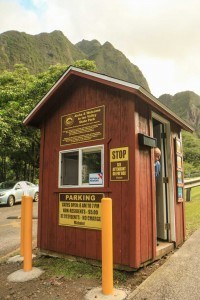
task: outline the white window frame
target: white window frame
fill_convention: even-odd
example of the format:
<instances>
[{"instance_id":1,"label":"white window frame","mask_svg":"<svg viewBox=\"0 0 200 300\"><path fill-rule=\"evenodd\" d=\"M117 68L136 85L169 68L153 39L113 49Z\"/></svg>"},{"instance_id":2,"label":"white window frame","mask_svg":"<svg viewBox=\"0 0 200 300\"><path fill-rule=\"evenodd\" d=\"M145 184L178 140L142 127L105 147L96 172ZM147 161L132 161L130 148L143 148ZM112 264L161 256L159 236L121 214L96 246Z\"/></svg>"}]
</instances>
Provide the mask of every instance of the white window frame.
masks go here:
<instances>
[{"instance_id":1,"label":"white window frame","mask_svg":"<svg viewBox=\"0 0 200 300\"><path fill-rule=\"evenodd\" d=\"M59 171L58 184L59 188L87 188L104 187L104 145L95 145L97 146L93 146L78 148L76 148L68 150L64 150L59 152ZM100 185L91 185L86 183L82 183L82 155L85 150L89 151L87 152L92 152L95 150L101 150L101 172L103 175L103 183ZM78 152L79 161L78 162L78 185L61 185L61 173L62 175L61 165L62 155L65 153L69 153L71 152Z\"/></svg>"}]
</instances>

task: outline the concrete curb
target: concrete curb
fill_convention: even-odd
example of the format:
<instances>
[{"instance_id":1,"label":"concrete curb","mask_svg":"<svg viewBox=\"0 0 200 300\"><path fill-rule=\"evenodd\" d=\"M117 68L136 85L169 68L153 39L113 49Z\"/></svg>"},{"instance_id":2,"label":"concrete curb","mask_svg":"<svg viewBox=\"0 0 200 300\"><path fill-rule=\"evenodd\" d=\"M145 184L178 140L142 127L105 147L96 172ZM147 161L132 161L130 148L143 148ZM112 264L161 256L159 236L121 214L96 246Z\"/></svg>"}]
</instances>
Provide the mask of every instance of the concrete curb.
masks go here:
<instances>
[{"instance_id":1,"label":"concrete curb","mask_svg":"<svg viewBox=\"0 0 200 300\"><path fill-rule=\"evenodd\" d=\"M10 257L16 255L20 252L20 248L15 248L17 249L13 250L5 255L1 257L0 258L0 262L2 262L6 260Z\"/></svg>"},{"instance_id":2,"label":"concrete curb","mask_svg":"<svg viewBox=\"0 0 200 300\"><path fill-rule=\"evenodd\" d=\"M13 256L8 259L7 263L24 262L22 261L24 261L24 257L20 255L15 255L17 256ZM37 255L32 254L32 258L33 260L36 256Z\"/></svg>"},{"instance_id":3,"label":"concrete curb","mask_svg":"<svg viewBox=\"0 0 200 300\"><path fill-rule=\"evenodd\" d=\"M189 300L187 299L194 300L199 299L200 289L200 259L199 261L200 253L200 228L193 233L190 237L167 261L154 272L140 285L130 294L127 300L142 300L140 299L157 300L164 299Z\"/></svg>"},{"instance_id":4,"label":"concrete curb","mask_svg":"<svg viewBox=\"0 0 200 300\"><path fill-rule=\"evenodd\" d=\"M10 251L10 252L5 255L1 257L0 258L0 262L2 262L8 259L10 259L8 258L16 255L20 253L20 247L19 247L15 249ZM37 246L37 239L34 239L32 242L32 249L36 248Z\"/></svg>"},{"instance_id":5,"label":"concrete curb","mask_svg":"<svg viewBox=\"0 0 200 300\"><path fill-rule=\"evenodd\" d=\"M9 216L11 217L7 217L7 219L21 219L21 216ZM38 219L38 217L37 216L33 216L32 219Z\"/></svg>"}]
</instances>

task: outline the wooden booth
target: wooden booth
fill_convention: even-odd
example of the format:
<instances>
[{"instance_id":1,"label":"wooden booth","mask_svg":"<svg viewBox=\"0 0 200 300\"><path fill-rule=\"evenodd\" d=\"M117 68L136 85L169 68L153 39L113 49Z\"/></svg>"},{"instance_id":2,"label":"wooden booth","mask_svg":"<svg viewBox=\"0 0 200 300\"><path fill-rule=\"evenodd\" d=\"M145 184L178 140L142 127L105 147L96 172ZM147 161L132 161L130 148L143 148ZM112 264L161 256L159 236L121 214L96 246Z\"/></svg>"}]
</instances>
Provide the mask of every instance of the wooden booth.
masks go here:
<instances>
[{"instance_id":1,"label":"wooden booth","mask_svg":"<svg viewBox=\"0 0 200 300\"><path fill-rule=\"evenodd\" d=\"M113 205L113 235L114 263L125 267L136 268L155 259L159 254L159 247L177 246L184 242L185 234L185 223L183 193L183 162L181 136L181 129L192 132L192 128L184 121L167 108L148 92L140 86L97 73L70 67L27 117L24 122L25 125L41 128L40 172L39 184L40 188L38 227L38 247L42 250L97 260L101 260L101 197L112 197ZM154 149L157 145L161 150L161 170L159 178L155 181L154 158Z\"/></svg>"}]
</instances>

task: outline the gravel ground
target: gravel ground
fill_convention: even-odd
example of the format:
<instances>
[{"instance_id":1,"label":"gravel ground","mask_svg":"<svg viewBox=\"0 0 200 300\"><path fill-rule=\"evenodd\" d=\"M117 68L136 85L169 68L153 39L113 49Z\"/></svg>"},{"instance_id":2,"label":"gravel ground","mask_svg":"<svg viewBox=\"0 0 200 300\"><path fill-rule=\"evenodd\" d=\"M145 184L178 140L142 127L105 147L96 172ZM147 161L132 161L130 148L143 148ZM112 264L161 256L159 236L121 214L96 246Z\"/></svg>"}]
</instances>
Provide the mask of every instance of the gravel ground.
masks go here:
<instances>
[{"instance_id":1,"label":"gravel ground","mask_svg":"<svg viewBox=\"0 0 200 300\"><path fill-rule=\"evenodd\" d=\"M12 282L8 282L7 277L12 273L18 270L23 269L23 263L16 262L14 263L8 263L5 260L0 262L0 300L7 299L33 299L54 300L58 299L77 300L83 300L86 293L92 288L101 286L101 279L89 278L85 278L85 276L77 274L76 277L71 278L67 278L61 275L59 276L54 276L47 270L38 278L33 280L21 283ZM138 286L160 266L166 261L171 254L169 254L160 260L146 267L142 268L136 272L125 272L125 278L127 278L123 282L114 282L114 286L117 288L121 288L125 290L132 291ZM36 256L36 263L38 256Z\"/></svg>"}]
</instances>

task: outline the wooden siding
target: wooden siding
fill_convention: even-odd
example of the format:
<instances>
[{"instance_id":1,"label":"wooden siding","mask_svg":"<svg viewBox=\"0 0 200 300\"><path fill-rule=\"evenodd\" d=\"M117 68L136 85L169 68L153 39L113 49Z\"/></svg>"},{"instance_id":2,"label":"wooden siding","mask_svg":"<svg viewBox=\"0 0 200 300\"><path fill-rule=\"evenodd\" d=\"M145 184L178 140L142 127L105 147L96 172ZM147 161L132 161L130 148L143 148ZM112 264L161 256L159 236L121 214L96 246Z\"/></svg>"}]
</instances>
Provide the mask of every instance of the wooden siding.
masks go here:
<instances>
[{"instance_id":1,"label":"wooden siding","mask_svg":"<svg viewBox=\"0 0 200 300\"><path fill-rule=\"evenodd\" d=\"M151 149L147 147L144 148L140 148L139 155L139 162L138 166L139 168L138 172L139 180L139 185L138 190L139 188L140 216L140 264L153 258L153 251L152 253L153 245L153 238L155 238L153 235L153 226L154 222L153 217L155 207L152 206L152 176L153 172L152 167L152 162ZM139 116L139 122L138 126L139 128L139 132L146 135L150 135L150 126L149 122L150 118L150 109L147 105L143 106L139 98L137 104L137 108Z\"/></svg>"},{"instance_id":2,"label":"wooden siding","mask_svg":"<svg viewBox=\"0 0 200 300\"><path fill-rule=\"evenodd\" d=\"M133 207L134 197L134 142L134 99L130 94L95 83L91 83L86 80L82 80L66 94L64 89L55 100L57 105L44 121L42 128L43 135L43 151L41 154L41 167L43 171L40 175L40 205L39 235L38 244L39 248L93 259L101 259L101 232L99 231L68 227L58 225L58 200L59 192L96 192L97 190L93 188L77 189L58 189L58 161L59 151L79 147L104 144L105 158L104 164L105 180L105 184L104 188L98 188L98 192L102 192L113 199L113 230L114 252L114 263L126 265L130 265L130 251L134 253L134 249L130 247L130 232L135 231L132 227L134 223L135 213L129 207ZM105 105L106 114L105 129L105 139L82 144L60 147L60 120L61 116L66 114L80 111L86 109L95 107L101 105ZM123 182L110 182L109 177L109 152L111 148L116 148L128 145L129 149L130 173L131 180Z\"/></svg>"},{"instance_id":3,"label":"wooden siding","mask_svg":"<svg viewBox=\"0 0 200 300\"><path fill-rule=\"evenodd\" d=\"M96 192L100 192L113 199L113 231L114 253L114 263L137 268L143 263L154 258L156 246L155 213L155 199L154 190L155 182L153 171L152 151L146 148L142 149L138 144L138 132L150 135L152 131L151 124L151 107L135 95L95 82L83 78L76 80L74 85L66 88L64 83L54 95L54 100L50 110L46 111L45 118L41 125L42 134L41 139L40 168L40 186L38 248L66 254L101 260L101 231L63 226L58 226L58 205L60 192ZM58 177L59 151L103 144L104 146L104 187L94 188L58 188ZM60 146L61 116L102 105L105 105L105 138L102 140L68 146ZM114 148L125 147L129 147L129 181L120 182L110 181L109 151ZM184 231L182 227L184 223L184 209L183 204L175 202L177 246L184 240ZM174 125L172 139L179 133L180 129ZM172 150L172 158L174 161L174 154Z\"/></svg>"}]
</instances>

